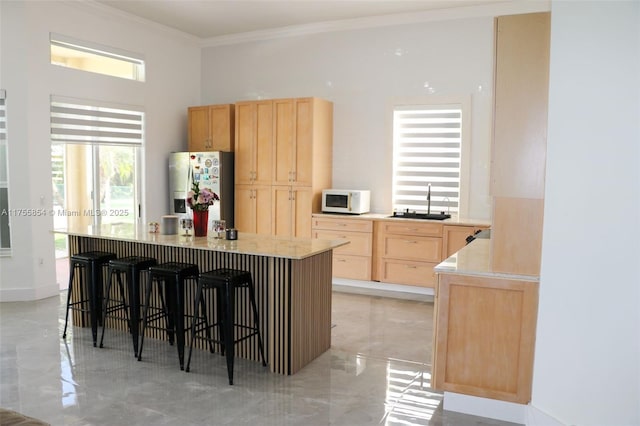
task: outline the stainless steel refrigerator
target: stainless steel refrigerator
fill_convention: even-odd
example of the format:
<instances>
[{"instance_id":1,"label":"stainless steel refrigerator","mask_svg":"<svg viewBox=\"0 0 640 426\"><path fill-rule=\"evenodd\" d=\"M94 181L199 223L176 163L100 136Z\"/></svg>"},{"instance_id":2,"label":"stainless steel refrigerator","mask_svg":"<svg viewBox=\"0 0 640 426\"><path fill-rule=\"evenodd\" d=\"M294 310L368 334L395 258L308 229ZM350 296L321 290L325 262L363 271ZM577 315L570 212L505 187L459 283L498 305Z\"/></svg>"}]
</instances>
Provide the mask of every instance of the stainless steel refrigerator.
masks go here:
<instances>
[{"instance_id":1,"label":"stainless steel refrigerator","mask_svg":"<svg viewBox=\"0 0 640 426\"><path fill-rule=\"evenodd\" d=\"M208 188L217 193L221 201L216 201L213 206L209 206L209 221L222 219L226 221L226 226L231 229L234 225L234 156L232 152L212 151L214 152L174 152L169 155L169 183L170 213L182 217L192 217L192 212L186 203L186 196L192 185L192 179L199 182L200 188Z\"/></svg>"}]
</instances>

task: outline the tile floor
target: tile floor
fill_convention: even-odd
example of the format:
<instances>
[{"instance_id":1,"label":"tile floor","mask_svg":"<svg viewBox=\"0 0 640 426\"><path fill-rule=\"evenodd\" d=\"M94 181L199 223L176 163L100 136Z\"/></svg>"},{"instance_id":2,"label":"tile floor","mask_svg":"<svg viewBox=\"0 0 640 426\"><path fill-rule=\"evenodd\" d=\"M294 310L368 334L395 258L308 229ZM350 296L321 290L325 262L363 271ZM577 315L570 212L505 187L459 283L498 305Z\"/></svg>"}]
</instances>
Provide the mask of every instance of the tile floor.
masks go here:
<instances>
[{"instance_id":1,"label":"tile floor","mask_svg":"<svg viewBox=\"0 0 640 426\"><path fill-rule=\"evenodd\" d=\"M64 325L64 306L66 293L62 291L60 296L32 302L0 303L0 406L59 425L350 425L484 425L505 426L514 424L445 411L441 407L442 395L429 387L433 305L428 303L334 292L332 348L294 376L273 375L259 363L238 359L236 363L234 386L227 385L225 358L202 351L194 352L190 374L179 370L175 349L164 342L151 339L145 341L145 356L140 363L134 358L128 333L108 331L103 349L92 347L90 329L73 327L65 342L60 336Z\"/></svg>"}]
</instances>

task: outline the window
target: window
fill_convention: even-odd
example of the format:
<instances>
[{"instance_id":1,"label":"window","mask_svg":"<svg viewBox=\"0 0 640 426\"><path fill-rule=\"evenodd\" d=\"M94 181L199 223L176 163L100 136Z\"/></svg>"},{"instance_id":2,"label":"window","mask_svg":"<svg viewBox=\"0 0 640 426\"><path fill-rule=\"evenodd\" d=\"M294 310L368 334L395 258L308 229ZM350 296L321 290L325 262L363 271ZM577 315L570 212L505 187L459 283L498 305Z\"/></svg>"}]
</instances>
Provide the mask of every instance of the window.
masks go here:
<instances>
[{"instance_id":1,"label":"window","mask_svg":"<svg viewBox=\"0 0 640 426\"><path fill-rule=\"evenodd\" d=\"M407 209L421 212L430 209L431 214L442 212L459 215L465 208L462 196L466 173L463 167L466 134L466 100L459 103L410 105L395 105L393 113L393 198L392 205L394 210L403 211ZM431 194L430 206L427 200L427 194L430 188Z\"/></svg>"},{"instance_id":2,"label":"window","mask_svg":"<svg viewBox=\"0 0 640 426\"><path fill-rule=\"evenodd\" d=\"M6 94L5 90L0 89L0 256L10 255L11 240L10 235L10 218L8 200L8 149L7 145L6 110L5 106Z\"/></svg>"},{"instance_id":3,"label":"window","mask_svg":"<svg viewBox=\"0 0 640 426\"><path fill-rule=\"evenodd\" d=\"M51 64L107 75L139 81L145 81L145 63L141 56L130 52L89 42L75 40L69 37L51 33L50 38Z\"/></svg>"},{"instance_id":4,"label":"window","mask_svg":"<svg viewBox=\"0 0 640 426\"><path fill-rule=\"evenodd\" d=\"M140 166L140 152L144 138L144 113L139 110L89 101L57 97L51 99L51 150L54 197L54 227L65 227L72 222L82 225L94 225L122 223L134 223L139 216ZM63 255L64 247L60 247L59 256Z\"/></svg>"}]
</instances>

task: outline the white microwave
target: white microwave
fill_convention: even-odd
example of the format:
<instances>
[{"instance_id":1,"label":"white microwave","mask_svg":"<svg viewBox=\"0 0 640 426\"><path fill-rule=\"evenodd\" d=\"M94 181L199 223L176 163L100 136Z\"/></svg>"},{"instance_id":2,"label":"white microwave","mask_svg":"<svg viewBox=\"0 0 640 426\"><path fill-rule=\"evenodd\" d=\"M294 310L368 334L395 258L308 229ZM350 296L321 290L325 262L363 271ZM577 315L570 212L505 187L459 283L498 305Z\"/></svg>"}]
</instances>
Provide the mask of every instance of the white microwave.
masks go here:
<instances>
[{"instance_id":1,"label":"white microwave","mask_svg":"<svg viewBox=\"0 0 640 426\"><path fill-rule=\"evenodd\" d=\"M370 190L351 190L327 189L322 191L322 211L329 213L363 214L370 211Z\"/></svg>"}]
</instances>

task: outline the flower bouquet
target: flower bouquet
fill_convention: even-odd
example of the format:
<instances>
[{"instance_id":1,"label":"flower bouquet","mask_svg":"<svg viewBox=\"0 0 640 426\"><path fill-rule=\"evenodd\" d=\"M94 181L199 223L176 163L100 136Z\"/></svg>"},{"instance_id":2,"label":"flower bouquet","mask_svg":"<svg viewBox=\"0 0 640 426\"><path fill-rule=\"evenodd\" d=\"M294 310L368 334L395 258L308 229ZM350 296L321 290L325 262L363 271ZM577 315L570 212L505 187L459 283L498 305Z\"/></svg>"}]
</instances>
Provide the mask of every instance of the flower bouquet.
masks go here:
<instances>
[{"instance_id":1,"label":"flower bouquet","mask_svg":"<svg viewBox=\"0 0 640 426\"><path fill-rule=\"evenodd\" d=\"M198 181L193 180L192 188L187 195L187 203L193 211L194 236L207 236L208 214L208 208L216 202L214 201L219 201L219 196L214 192L208 188L200 189Z\"/></svg>"}]
</instances>

